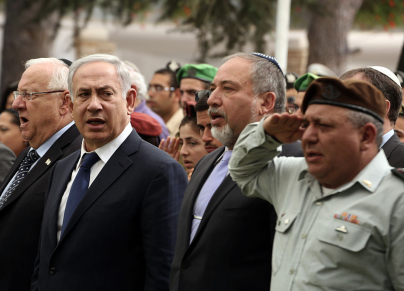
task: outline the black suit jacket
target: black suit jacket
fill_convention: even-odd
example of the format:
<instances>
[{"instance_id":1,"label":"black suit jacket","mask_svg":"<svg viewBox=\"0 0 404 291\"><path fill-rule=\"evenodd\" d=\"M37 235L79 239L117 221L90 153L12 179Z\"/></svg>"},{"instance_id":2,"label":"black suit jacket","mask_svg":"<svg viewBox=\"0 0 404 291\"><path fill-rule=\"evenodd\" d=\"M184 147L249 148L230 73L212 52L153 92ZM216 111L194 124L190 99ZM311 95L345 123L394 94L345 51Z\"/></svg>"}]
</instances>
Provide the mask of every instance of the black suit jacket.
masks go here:
<instances>
[{"instance_id":1,"label":"black suit jacket","mask_svg":"<svg viewBox=\"0 0 404 291\"><path fill-rule=\"evenodd\" d=\"M34 263L38 247L40 227L42 219L44 206L44 198L47 187L50 170L55 163L80 148L82 139L77 127L73 125L55 142L47 152L30 171L25 178L18 186L8 199L0 210L0 290L11 290L15 291L24 290L29 290L32 275L34 268ZM0 189L1 193L17 171L20 164L26 155L30 148L23 150L17 158ZM51 161L49 165L45 163L49 159Z\"/></svg>"},{"instance_id":2,"label":"black suit jacket","mask_svg":"<svg viewBox=\"0 0 404 291\"><path fill-rule=\"evenodd\" d=\"M394 133L394 135L381 147L384 151L390 165L390 166L400 168L404 168L404 144L402 143L401 142L396 133Z\"/></svg>"},{"instance_id":3,"label":"black suit jacket","mask_svg":"<svg viewBox=\"0 0 404 291\"><path fill-rule=\"evenodd\" d=\"M164 152L141 139L133 130L130 135L114 153L93 182L75 210L59 242L57 242L57 221L60 202L80 155L80 150L56 164L51 174L41 232L41 239L32 284L32 290L83 291L95 290L99 291L124 290L168 290L168 277L175 246L178 215L182 199L187 183L187 176L181 165Z\"/></svg>"},{"instance_id":4,"label":"black suit jacket","mask_svg":"<svg viewBox=\"0 0 404 291\"><path fill-rule=\"evenodd\" d=\"M266 201L256 198L246 198L229 174L224 180L212 197L207 207L202 220L191 244L189 244L190 238L194 204L201 189L214 167L214 163L224 151L224 146L204 157L196 166L186 191L180 213L176 248L170 276L170 291L235 291L240 290L268 291L270 287L272 246L276 216L273 207Z\"/></svg>"}]
</instances>

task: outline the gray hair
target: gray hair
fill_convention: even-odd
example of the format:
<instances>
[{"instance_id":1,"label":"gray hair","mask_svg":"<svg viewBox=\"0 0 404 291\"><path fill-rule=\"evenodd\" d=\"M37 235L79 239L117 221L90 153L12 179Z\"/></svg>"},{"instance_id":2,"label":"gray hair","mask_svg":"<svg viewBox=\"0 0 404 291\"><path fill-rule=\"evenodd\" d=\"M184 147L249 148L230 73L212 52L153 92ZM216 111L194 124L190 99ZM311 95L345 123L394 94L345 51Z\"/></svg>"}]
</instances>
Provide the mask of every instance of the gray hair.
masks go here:
<instances>
[{"instance_id":1,"label":"gray hair","mask_svg":"<svg viewBox=\"0 0 404 291\"><path fill-rule=\"evenodd\" d=\"M137 89L136 88L137 94L137 99L141 100L145 100L147 95L147 87L144 76L141 73L138 68L131 63L127 61L124 61L123 63L125 67L128 71L129 72L131 85L135 85Z\"/></svg>"},{"instance_id":2,"label":"gray hair","mask_svg":"<svg viewBox=\"0 0 404 291\"><path fill-rule=\"evenodd\" d=\"M64 62L56 58L38 58L36 59L32 59L28 60L25 64L25 69L28 69L30 66L38 64L53 64L54 68L50 79L48 85L48 90L52 91L55 90L67 90L68 86L68 81L67 83L68 78L69 68Z\"/></svg>"},{"instance_id":3,"label":"gray hair","mask_svg":"<svg viewBox=\"0 0 404 291\"><path fill-rule=\"evenodd\" d=\"M128 70L124 66L119 58L115 56L106 54L94 54L82 58L72 63L70 67L68 79L68 87L71 97L72 101L74 100L73 85L73 78L76 71L82 66L89 63L96 62L104 62L109 63L115 66L120 84L122 92L122 96L125 100L127 93L131 87L130 76Z\"/></svg>"},{"instance_id":4,"label":"gray hair","mask_svg":"<svg viewBox=\"0 0 404 291\"><path fill-rule=\"evenodd\" d=\"M347 115L346 115L348 119L356 128L360 128L361 127L368 123L371 123L375 125L377 131L376 142L377 147L380 148L381 142L382 144L383 130L383 123L378 120L370 115L365 113L360 112L351 110L347 110Z\"/></svg>"},{"instance_id":5,"label":"gray hair","mask_svg":"<svg viewBox=\"0 0 404 291\"><path fill-rule=\"evenodd\" d=\"M275 93L276 97L274 109L273 109L275 113L281 113L285 111L286 93L286 82L282 72L281 72L277 66L268 60L257 56L245 53L235 53L223 59L223 62L226 62L231 59L237 57L245 59L252 63L252 67L250 75L250 78L252 82L253 90L255 97L262 93L271 92Z\"/></svg>"}]
</instances>

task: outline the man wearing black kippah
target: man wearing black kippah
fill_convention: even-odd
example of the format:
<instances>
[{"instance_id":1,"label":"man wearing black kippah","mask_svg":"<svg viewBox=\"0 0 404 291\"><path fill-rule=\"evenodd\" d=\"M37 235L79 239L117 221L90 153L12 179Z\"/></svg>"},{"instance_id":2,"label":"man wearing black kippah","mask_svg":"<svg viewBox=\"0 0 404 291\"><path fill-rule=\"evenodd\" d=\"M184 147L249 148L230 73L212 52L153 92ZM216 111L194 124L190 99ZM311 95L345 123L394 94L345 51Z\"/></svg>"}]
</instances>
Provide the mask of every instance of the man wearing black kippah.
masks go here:
<instances>
[{"instance_id":1,"label":"man wearing black kippah","mask_svg":"<svg viewBox=\"0 0 404 291\"><path fill-rule=\"evenodd\" d=\"M176 248L170 276L170 291L236 291L240 290L269 291L270 281L272 245L276 216L273 207L265 201L258 199L250 199L243 196L239 188L227 173L227 164L232 153L233 147L241 131L251 122L258 121L268 114L285 111L285 78L275 59L261 54L254 55L239 53L227 57L215 76L210 86L212 91L205 92L208 97L210 123L213 136L224 145L204 157L195 168L185 194L180 213ZM301 151L300 144L295 144L296 148Z\"/></svg>"},{"instance_id":2,"label":"man wearing black kippah","mask_svg":"<svg viewBox=\"0 0 404 291\"><path fill-rule=\"evenodd\" d=\"M383 133L383 118L386 111L385 97L376 87L366 82L355 80L341 81L335 78L320 78L312 82L305 95L301 109L304 116L285 114L275 114L259 122L248 125L241 134L234 148L234 152L229 164L230 175L248 197L257 197L267 200L275 207L278 217L273 248L271 290L294 291L375 290L403 290L404 283L402 255L404 251L404 175L389 165L384 152L379 149ZM277 158L277 147L282 143L289 143L301 138L305 158Z\"/></svg>"}]
</instances>

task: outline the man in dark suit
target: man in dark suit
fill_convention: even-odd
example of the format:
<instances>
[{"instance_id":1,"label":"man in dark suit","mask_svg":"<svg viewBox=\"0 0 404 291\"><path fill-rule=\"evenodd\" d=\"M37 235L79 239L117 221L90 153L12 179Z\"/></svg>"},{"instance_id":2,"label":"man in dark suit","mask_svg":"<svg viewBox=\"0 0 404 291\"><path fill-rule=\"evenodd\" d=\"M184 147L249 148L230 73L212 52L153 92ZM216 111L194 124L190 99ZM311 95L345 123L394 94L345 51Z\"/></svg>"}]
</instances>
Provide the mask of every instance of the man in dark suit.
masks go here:
<instances>
[{"instance_id":1,"label":"man in dark suit","mask_svg":"<svg viewBox=\"0 0 404 291\"><path fill-rule=\"evenodd\" d=\"M257 121L273 112L283 112L285 108L285 80L282 72L274 58L263 55L251 55L240 53L226 58L224 63L219 69L211 85L211 93L208 92L209 115L213 135L224 145L206 156L196 166L186 191L180 213L176 250L170 276L170 291L177 291L228 291L248 290L261 291L269 291L270 283L272 245L276 216L273 206L261 199L250 199L243 196L240 189L227 173L227 162L240 132L251 122Z\"/></svg>"},{"instance_id":2,"label":"man in dark suit","mask_svg":"<svg viewBox=\"0 0 404 291\"><path fill-rule=\"evenodd\" d=\"M26 64L26 69L22 76L15 94L16 98L12 107L19 112L22 137L30 142L30 146L21 152L14 163L0 188L0 243L2 250L0 254L0 290L28 290L34 268L34 263L38 247L40 227L43 214L45 194L47 187L50 170L57 161L65 157L80 147L81 137L71 117L71 113L68 107L67 94L68 65L60 60L52 58L30 59ZM26 161L32 156L35 160Z\"/></svg>"},{"instance_id":3,"label":"man in dark suit","mask_svg":"<svg viewBox=\"0 0 404 291\"><path fill-rule=\"evenodd\" d=\"M384 151L390 165L389 166L403 168L404 166L404 145L400 140L394 131L394 127L399 114L400 109L402 102L402 91L400 82L395 74L385 67L373 66L375 67L370 67L355 69L349 71L343 74L340 78L341 80L354 79L362 80L372 84L381 91L386 99L387 111L384 117L384 129L381 147Z\"/></svg>"},{"instance_id":4,"label":"man in dark suit","mask_svg":"<svg viewBox=\"0 0 404 291\"><path fill-rule=\"evenodd\" d=\"M76 125L83 137L82 149L56 164L50 176L39 247L31 289L36 290L102 290L168 290L168 275L174 252L178 215L187 180L185 172L177 162L159 149L142 140L130 125L130 115L133 111L136 93L130 86L129 74L117 57L108 55L90 55L74 62L70 68L69 79L70 105Z\"/></svg>"}]
</instances>

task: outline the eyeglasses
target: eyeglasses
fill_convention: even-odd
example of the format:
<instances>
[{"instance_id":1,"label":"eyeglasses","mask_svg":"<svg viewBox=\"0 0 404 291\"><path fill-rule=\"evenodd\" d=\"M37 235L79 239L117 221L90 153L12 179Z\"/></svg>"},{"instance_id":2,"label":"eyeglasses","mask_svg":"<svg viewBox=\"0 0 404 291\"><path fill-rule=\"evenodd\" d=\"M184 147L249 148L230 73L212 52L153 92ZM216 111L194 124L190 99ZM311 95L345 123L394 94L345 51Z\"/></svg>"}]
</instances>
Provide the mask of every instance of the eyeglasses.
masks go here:
<instances>
[{"instance_id":1,"label":"eyeglasses","mask_svg":"<svg viewBox=\"0 0 404 291\"><path fill-rule=\"evenodd\" d=\"M212 92L211 90L200 90L195 93L195 101L197 102L201 99L205 97L208 99L210 96Z\"/></svg>"},{"instance_id":2,"label":"eyeglasses","mask_svg":"<svg viewBox=\"0 0 404 291\"><path fill-rule=\"evenodd\" d=\"M45 94L56 93L63 92L66 90L57 90L55 91L37 92L23 92L13 91L14 99L17 99L18 96L21 96L23 101L31 101L36 98L33 98L33 95Z\"/></svg>"},{"instance_id":3,"label":"eyeglasses","mask_svg":"<svg viewBox=\"0 0 404 291\"><path fill-rule=\"evenodd\" d=\"M170 91L175 91L175 88L173 87L164 87L160 85L149 85L148 90L149 91L151 90L153 92Z\"/></svg>"}]
</instances>

